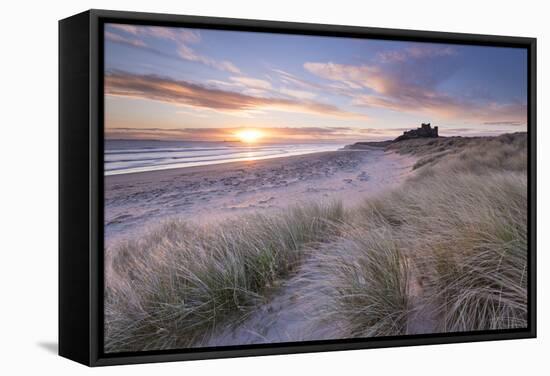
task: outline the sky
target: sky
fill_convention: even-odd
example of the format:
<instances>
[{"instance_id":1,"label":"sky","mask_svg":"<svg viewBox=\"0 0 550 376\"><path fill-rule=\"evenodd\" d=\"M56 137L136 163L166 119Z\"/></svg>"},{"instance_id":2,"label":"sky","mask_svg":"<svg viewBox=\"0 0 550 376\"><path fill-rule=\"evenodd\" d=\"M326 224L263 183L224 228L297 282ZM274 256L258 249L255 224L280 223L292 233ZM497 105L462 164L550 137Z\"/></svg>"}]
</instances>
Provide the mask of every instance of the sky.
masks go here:
<instances>
[{"instance_id":1,"label":"sky","mask_svg":"<svg viewBox=\"0 0 550 376\"><path fill-rule=\"evenodd\" d=\"M440 135L451 136L493 135L527 130L527 53L525 49L347 38L119 24L106 24L105 32L105 137L112 139L149 139L219 141L238 139L242 131L261 135L265 141L349 141L390 139L425 122L439 126Z\"/></svg>"}]
</instances>

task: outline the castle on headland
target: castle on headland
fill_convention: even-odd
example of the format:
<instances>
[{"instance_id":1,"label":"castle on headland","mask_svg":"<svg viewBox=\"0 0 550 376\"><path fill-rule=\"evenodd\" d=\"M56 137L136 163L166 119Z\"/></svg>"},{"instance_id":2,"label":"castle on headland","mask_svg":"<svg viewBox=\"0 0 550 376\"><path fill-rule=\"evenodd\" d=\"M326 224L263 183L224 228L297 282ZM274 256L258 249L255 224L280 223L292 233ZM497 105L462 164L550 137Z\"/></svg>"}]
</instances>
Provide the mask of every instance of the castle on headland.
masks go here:
<instances>
[{"instance_id":1,"label":"castle on headland","mask_svg":"<svg viewBox=\"0 0 550 376\"><path fill-rule=\"evenodd\" d=\"M430 123L422 123L420 128L402 132L404 133L393 141L398 141L420 138L438 138L438 129L437 125L432 128Z\"/></svg>"}]
</instances>

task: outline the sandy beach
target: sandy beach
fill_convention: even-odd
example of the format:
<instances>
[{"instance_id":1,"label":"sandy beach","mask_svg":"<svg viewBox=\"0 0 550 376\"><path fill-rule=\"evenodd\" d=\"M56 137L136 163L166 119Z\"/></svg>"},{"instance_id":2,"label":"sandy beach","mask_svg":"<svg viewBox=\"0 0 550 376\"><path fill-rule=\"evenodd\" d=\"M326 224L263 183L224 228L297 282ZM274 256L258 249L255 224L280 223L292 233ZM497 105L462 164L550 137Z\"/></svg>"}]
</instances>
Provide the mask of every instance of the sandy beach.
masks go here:
<instances>
[{"instance_id":1,"label":"sandy beach","mask_svg":"<svg viewBox=\"0 0 550 376\"><path fill-rule=\"evenodd\" d=\"M170 217L180 217L198 222L215 220L253 211L279 209L303 202L341 200L345 206L353 205L367 196L390 188L401 183L410 172L416 158L396 154L375 147L365 150L342 150L281 158L231 163L109 176L105 177L105 236L107 245L113 241L132 234L135 229L142 231L144 226L150 226Z\"/></svg>"}]
</instances>

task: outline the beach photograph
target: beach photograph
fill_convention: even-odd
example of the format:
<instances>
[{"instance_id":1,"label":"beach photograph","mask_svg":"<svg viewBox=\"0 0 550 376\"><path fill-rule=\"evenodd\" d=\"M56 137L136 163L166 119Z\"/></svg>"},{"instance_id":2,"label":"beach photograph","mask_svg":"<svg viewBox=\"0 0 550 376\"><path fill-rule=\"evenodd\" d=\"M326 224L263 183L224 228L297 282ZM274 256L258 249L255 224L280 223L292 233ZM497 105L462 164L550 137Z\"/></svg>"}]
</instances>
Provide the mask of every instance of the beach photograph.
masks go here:
<instances>
[{"instance_id":1,"label":"beach photograph","mask_svg":"<svg viewBox=\"0 0 550 376\"><path fill-rule=\"evenodd\" d=\"M528 252L527 117L527 51L519 48L433 43L108 23L104 24L104 153L103 157L104 235L104 351L110 353L455 333L526 328L528 324L527 279Z\"/></svg>"}]
</instances>

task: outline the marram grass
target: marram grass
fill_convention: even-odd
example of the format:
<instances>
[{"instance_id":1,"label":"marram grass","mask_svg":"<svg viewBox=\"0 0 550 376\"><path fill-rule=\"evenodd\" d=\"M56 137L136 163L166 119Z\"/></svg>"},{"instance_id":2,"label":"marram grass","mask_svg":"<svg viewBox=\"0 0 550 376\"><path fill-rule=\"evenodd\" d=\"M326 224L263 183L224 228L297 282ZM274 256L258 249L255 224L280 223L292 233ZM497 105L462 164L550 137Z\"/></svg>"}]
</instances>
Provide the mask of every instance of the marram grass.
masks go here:
<instances>
[{"instance_id":1,"label":"marram grass","mask_svg":"<svg viewBox=\"0 0 550 376\"><path fill-rule=\"evenodd\" d=\"M246 216L207 226L200 226L178 221L169 221L141 238L116 245L106 251L105 328L105 349L109 352L180 348L203 345L219 325L245 319L278 283L292 274L305 257L311 257L320 276L311 288L327 297L317 311L322 318L343 323L339 338L401 335L409 333L412 320L422 320L417 312L432 312L425 325L432 333L527 327L527 217L526 134L515 134L489 138L448 138L404 141L389 146L395 151L417 155L419 159L413 176L400 187L368 200L361 206L346 210L339 204L307 204L284 211Z\"/></svg>"}]
</instances>

